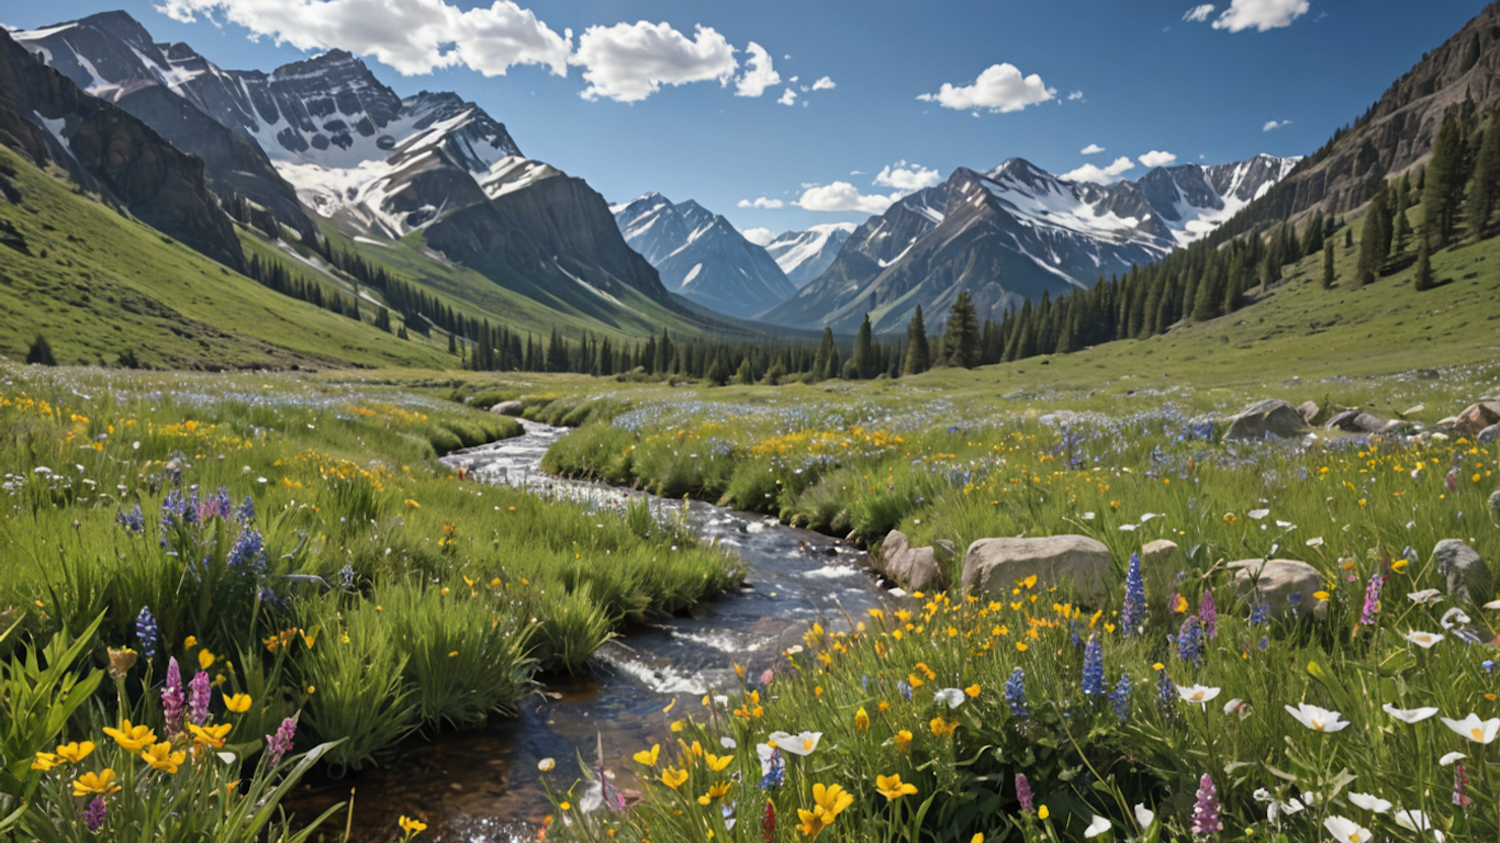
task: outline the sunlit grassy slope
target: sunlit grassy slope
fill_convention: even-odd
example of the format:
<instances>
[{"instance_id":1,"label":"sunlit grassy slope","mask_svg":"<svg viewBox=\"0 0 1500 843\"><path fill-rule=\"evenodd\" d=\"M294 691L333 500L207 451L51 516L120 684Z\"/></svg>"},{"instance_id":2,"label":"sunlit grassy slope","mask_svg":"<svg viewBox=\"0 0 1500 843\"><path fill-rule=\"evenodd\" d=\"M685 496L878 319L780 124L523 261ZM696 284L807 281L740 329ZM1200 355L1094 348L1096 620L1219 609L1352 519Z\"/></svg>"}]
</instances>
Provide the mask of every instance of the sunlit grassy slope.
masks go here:
<instances>
[{"instance_id":1,"label":"sunlit grassy slope","mask_svg":"<svg viewBox=\"0 0 1500 843\"><path fill-rule=\"evenodd\" d=\"M451 359L443 346L414 337L406 342L364 323L282 296L88 197L75 194L70 185L34 167L10 151L0 147L0 162L15 170L21 203L0 202L0 226L8 229L0 253L0 355L22 356L37 333L46 335L60 362L113 363L122 352L132 352L142 364L156 367L334 365L365 365L443 367Z\"/></svg>"}]
</instances>

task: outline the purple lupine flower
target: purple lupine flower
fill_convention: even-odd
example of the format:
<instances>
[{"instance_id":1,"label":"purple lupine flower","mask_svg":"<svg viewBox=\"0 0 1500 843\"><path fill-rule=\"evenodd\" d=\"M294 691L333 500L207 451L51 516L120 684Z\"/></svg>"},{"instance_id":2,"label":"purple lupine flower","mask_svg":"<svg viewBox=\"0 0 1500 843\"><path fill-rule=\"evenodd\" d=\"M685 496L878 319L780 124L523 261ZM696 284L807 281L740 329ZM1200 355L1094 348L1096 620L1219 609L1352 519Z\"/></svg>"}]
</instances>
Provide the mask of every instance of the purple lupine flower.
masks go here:
<instances>
[{"instance_id":1,"label":"purple lupine flower","mask_svg":"<svg viewBox=\"0 0 1500 843\"><path fill-rule=\"evenodd\" d=\"M1098 637L1091 634L1086 646L1082 671L1082 689L1084 694L1091 696L1103 695L1105 691L1104 684L1102 643Z\"/></svg>"},{"instance_id":2,"label":"purple lupine flower","mask_svg":"<svg viewBox=\"0 0 1500 843\"><path fill-rule=\"evenodd\" d=\"M1473 800L1465 794L1468 777L1464 765L1456 762L1454 770L1454 778L1452 802L1461 808L1466 808L1471 805Z\"/></svg>"},{"instance_id":3,"label":"purple lupine flower","mask_svg":"<svg viewBox=\"0 0 1500 843\"><path fill-rule=\"evenodd\" d=\"M175 657L171 657L168 664L166 681L161 692L162 703L166 724L166 732L169 737L184 732L184 715L185 697L179 665Z\"/></svg>"},{"instance_id":4,"label":"purple lupine flower","mask_svg":"<svg viewBox=\"0 0 1500 843\"><path fill-rule=\"evenodd\" d=\"M1017 793L1017 797L1023 812L1028 814L1032 813L1034 806L1033 794L1027 778L1024 773L1017 773L1015 776L1015 784Z\"/></svg>"},{"instance_id":5,"label":"purple lupine flower","mask_svg":"<svg viewBox=\"0 0 1500 843\"><path fill-rule=\"evenodd\" d=\"M1175 714L1176 710L1177 692L1175 684L1170 677L1165 669L1160 669L1158 673L1158 703L1163 715L1169 718Z\"/></svg>"},{"instance_id":6,"label":"purple lupine flower","mask_svg":"<svg viewBox=\"0 0 1500 843\"><path fill-rule=\"evenodd\" d=\"M1375 625L1380 606L1380 599L1385 577L1383 573L1377 572L1371 576L1368 582L1364 605L1359 621L1361 625Z\"/></svg>"},{"instance_id":7,"label":"purple lupine flower","mask_svg":"<svg viewBox=\"0 0 1500 843\"><path fill-rule=\"evenodd\" d=\"M1118 718L1123 722L1129 722L1131 711L1130 699L1131 689L1131 680L1128 673L1123 673L1110 697L1111 703Z\"/></svg>"},{"instance_id":8,"label":"purple lupine flower","mask_svg":"<svg viewBox=\"0 0 1500 843\"><path fill-rule=\"evenodd\" d=\"M107 810L106 802L102 796L96 796L85 808L83 815L88 831L96 834L105 821Z\"/></svg>"},{"instance_id":9,"label":"purple lupine flower","mask_svg":"<svg viewBox=\"0 0 1500 843\"><path fill-rule=\"evenodd\" d=\"M1211 590L1205 589L1201 598L1198 616L1204 636L1211 639L1218 637L1217 622L1218 615L1216 605Z\"/></svg>"},{"instance_id":10,"label":"purple lupine flower","mask_svg":"<svg viewBox=\"0 0 1500 843\"><path fill-rule=\"evenodd\" d=\"M134 534L141 534L144 530L144 516L139 505L137 503L131 511L118 511L116 521L121 527Z\"/></svg>"},{"instance_id":11,"label":"purple lupine flower","mask_svg":"<svg viewBox=\"0 0 1500 843\"><path fill-rule=\"evenodd\" d=\"M266 735L266 748L268 767L274 768L291 748L300 715L300 711L290 717L284 719L274 735Z\"/></svg>"},{"instance_id":12,"label":"purple lupine flower","mask_svg":"<svg viewBox=\"0 0 1500 843\"><path fill-rule=\"evenodd\" d=\"M226 557L226 563L230 569L257 577L264 573L266 562L264 543L262 536L258 531L246 528L239 536Z\"/></svg>"},{"instance_id":13,"label":"purple lupine flower","mask_svg":"<svg viewBox=\"0 0 1500 843\"><path fill-rule=\"evenodd\" d=\"M206 497L197 507L197 515L200 523L205 522L213 518L227 519L231 516L233 508L228 492L227 487L221 486L217 493Z\"/></svg>"},{"instance_id":14,"label":"purple lupine flower","mask_svg":"<svg viewBox=\"0 0 1500 843\"><path fill-rule=\"evenodd\" d=\"M1201 649L1202 627L1199 618L1195 615L1189 615L1183 622L1176 639L1178 657L1185 661L1192 661L1195 665L1201 663Z\"/></svg>"},{"instance_id":15,"label":"purple lupine flower","mask_svg":"<svg viewBox=\"0 0 1500 843\"><path fill-rule=\"evenodd\" d=\"M1028 713L1026 698L1025 675L1023 668L1018 666L1014 668L1004 687L1004 692L1013 716L1025 717Z\"/></svg>"},{"instance_id":16,"label":"purple lupine flower","mask_svg":"<svg viewBox=\"0 0 1500 843\"><path fill-rule=\"evenodd\" d=\"M1121 629L1127 637L1138 632L1144 623L1146 612L1146 599L1139 553L1132 553L1126 580L1125 595L1120 614Z\"/></svg>"},{"instance_id":17,"label":"purple lupine flower","mask_svg":"<svg viewBox=\"0 0 1500 843\"><path fill-rule=\"evenodd\" d=\"M1196 798L1191 825L1191 830L1194 835L1203 836L1214 834L1223 830L1215 784L1206 772L1201 778L1196 794Z\"/></svg>"},{"instance_id":18,"label":"purple lupine flower","mask_svg":"<svg viewBox=\"0 0 1500 843\"><path fill-rule=\"evenodd\" d=\"M254 522L256 514L255 504L252 497L247 495L239 508L235 511L235 519L243 526L247 526Z\"/></svg>"},{"instance_id":19,"label":"purple lupine flower","mask_svg":"<svg viewBox=\"0 0 1500 843\"><path fill-rule=\"evenodd\" d=\"M155 619L148 607L142 607L135 622L136 632L142 655L148 660L154 657L158 638L158 629Z\"/></svg>"},{"instance_id":20,"label":"purple lupine flower","mask_svg":"<svg viewBox=\"0 0 1500 843\"><path fill-rule=\"evenodd\" d=\"M205 671L198 671L190 682L189 690L188 715L193 724L201 726L207 721L211 696L211 688L209 676Z\"/></svg>"}]
</instances>

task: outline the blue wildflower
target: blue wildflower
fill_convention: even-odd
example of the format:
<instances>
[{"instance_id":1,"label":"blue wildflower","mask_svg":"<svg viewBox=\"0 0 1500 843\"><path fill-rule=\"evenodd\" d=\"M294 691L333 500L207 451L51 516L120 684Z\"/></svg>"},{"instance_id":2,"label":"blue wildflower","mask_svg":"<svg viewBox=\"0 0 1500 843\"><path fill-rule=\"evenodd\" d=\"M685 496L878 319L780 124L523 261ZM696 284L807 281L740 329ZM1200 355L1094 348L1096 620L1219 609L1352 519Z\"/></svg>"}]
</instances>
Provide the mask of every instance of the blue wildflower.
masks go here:
<instances>
[{"instance_id":1,"label":"blue wildflower","mask_svg":"<svg viewBox=\"0 0 1500 843\"><path fill-rule=\"evenodd\" d=\"M1130 703L1131 683L1130 677L1127 673L1122 675L1109 699L1118 718L1123 722L1129 722L1131 709Z\"/></svg>"},{"instance_id":2,"label":"blue wildflower","mask_svg":"<svg viewBox=\"0 0 1500 843\"><path fill-rule=\"evenodd\" d=\"M116 521L121 527L134 534L141 534L144 530L144 516L138 503L130 512L118 511Z\"/></svg>"},{"instance_id":3,"label":"blue wildflower","mask_svg":"<svg viewBox=\"0 0 1500 843\"><path fill-rule=\"evenodd\" d=\"M254 502L252 497L247 495L241 505L235 513L236 520L243 526L247 526L254 522L256 514Z\"/></svg>"},{"instance_id":4,"label":"blue wildflower","mask_svg":"<svg viewBox=\"0 0 1500 843\"><path fill-rule=\"evenodd\" d=\"M355 573L352 564L346 563L340 571L341 586L347 590L352 589L355 581Z\"/></svg>"},{"instance_id":5,"label":"blue wildflower","mask_svg":"<svg viewBox=\"0 0 1500 843\"><path fill-rule=\"evenodd\" d=\"M1270 607L1268 603L1262 601L1257 604L1250 617L1249 621L1252 626L1260 625L1269 621Z\"/></svg>"},{"instance_id":6,"label":"blue wildflower","mask_svg":"<svg viewBox=\"0 0 1500 843\"><path fill-rule=\"evenodd\" d=\"M1105 692L1104 685L1102 643L1097 636L1091 635L1086 646L1082 674L1082 689L1084 694L1092 696L1103 695Z\"/></svg>"},{"instance_id":7,"label":"blue wildflower","mask_svg":"<svg viewBox=\"0 0 1500 843\"><path fill-rule=\"evenodd\" d=\"M1190 615L1184 621L1176 638L1178 658L1199 665L1201 657L1202 627L1199 618L1195 615Z\"/></svg>"},{"instance_id":8,"label":"blue wildflower","mask_svg":"<svg viewBox=\"0 0 1500 843\"><path fill-rule=\"evenodd\" d=\"M911 686L903 680L904 681L898 681L897 686L899 691L907 702L911 702L913 698L913 691Z\"/></svg>"},{"instance_id":9,"label":"blue wildflower","mask_svg":"<svg viewBox=\"0 0 1500 843\"><path fill-rule=\"evenodd\" d=\"M1125 594L1120 616L1121 627L1127 637L1140 631L1144 623L1146 615L1146 599L1140 558L1138 553L1132 553L1126 579Z\"/></svg>"},{"instance_id":10,"label":"blue wildflower","mask_svg":"<svg viewBox=\"0 0 1500 843\"><path fill-rule=\"evenodd\" d=\"M1004 692L1013 716L1026 717L1028 713L1026 698L1025 675L1023 668L1015 667L1004 688Z\"/></svg>"},{"instance_id":11,"label":"blue wildflower","mask_svg":"<svg viewBox=\"0 0 1500 843\"><path fill-rule=\"evenodd\" d=\"M1178 696L1175 684L1171 679L1166 670L1158 670L1158 703L1164 715L1170 717L1176 712L1176 701Z\"/></svg>"},{"instance_id":12,"label":"blue wildflower","mask_svg":"<svg viewBox=\"0 0 1500 843\"><path fill-rule=\"evenodd\" d=\"M158 638L158 626L148 607L143 607L140 611L135 622L137 638L143 656L148 660L154 657Z\"/></svg>"},{"instance_id":13,"label":"blue wildflower","mask_svg":"<svg viewBox=\"0 0 1500 843\"><path fill-rule=\"evenodd\" d=\"M784 781L785 763L779 749L772 749L769 759L763 765L764 773L759 785L763 790L781 786Z\"/></svg>"},{"instance_id":14,"label":"blue wildflower","mask_svg":"<svg viewBox=\"0 0 1500 843\"><path fill-rule=\"evenodd\" d=\"M264 573L266 562L263 539L260 533L253 529L245 529L231 548L226 560L229 567L256 576Z\"/></svg>"}]
</instances>

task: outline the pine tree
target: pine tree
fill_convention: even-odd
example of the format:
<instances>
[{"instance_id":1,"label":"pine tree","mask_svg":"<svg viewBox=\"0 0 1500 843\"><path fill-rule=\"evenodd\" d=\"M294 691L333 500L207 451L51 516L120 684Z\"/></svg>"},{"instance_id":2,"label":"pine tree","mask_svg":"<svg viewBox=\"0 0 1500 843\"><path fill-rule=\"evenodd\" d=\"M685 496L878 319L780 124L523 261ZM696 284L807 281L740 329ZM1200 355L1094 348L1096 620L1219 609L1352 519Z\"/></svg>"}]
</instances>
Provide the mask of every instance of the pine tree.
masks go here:
<instances>
[{"instance_id":1,"label":"pine tree","mask_svg":"<svg viewBox=\"0 0 1500 843\"><path fill-rule=\"evenodd\" d=\"M755 382L755 378L752 363L750 357L746 356L742 361L735 376L735 383L743 385L750 385Z\"/></svg>"},{"instance_id":2,"label":"pine tree","mask_svg":"<svg viewBox=\"0 0 1500 843\"><path fill-rule=\"evenodd\" d=\"M1418 254L1414 280L1414 289L1420 292L1432 289L1434 285L1430 260L1430 246L1424 232L1418 239Z\"/></svg>"},{"instance_id":3,"label":"pine tree","mask_svg":"<svg viewBox=\"0 0 1500 843\"><path fill-rule=\"evenodd\" d=\"M1469 187L1468 205L1466 209L1468 234L1472 240L1477 241L1483 238L1500 197L1500 115L1491 118L1489 127L1484 133L1479 152L1476 158L1474 172Z\"/></svg>"},{"instance_id":4,"label":"pine tree","mask_svg":"<svg viewBox=\"0 0 1500 843\"><path fill-rule=\"evenodd\" d=\"M57 364L49 342L44 335L38 334L29 347L25 363L46 366L56 366Z\"/></svg>"},{"instance_id":5,"label":"pine tree","mask_svg":"<svg viewBox=\"0 0 1500 843\"><path fill-rule=\"evenodd\" d=\"M1398 256L1404 253L1411 234L1411 230L1408 218L1408 190L1398 187L1396 194L1396 208L1394 216L1393 253Z\"/></svg>"},{"instance_id":6,"label":"pine tree","mask_svg":"<svg viewBox=\"0 0 1500 843\"><path fill-rule=\"evenodd\" d=\"M903 369L904 375L914 375L927 371L930 367L930 349L921 307L918 305L908 326L907 351Z\"/></svg>"},{"instance_id":7,"label":"pine tree","mask_svg":"<svg viewBox=\"0 0 1500 843\"><path fill-rule=\"evenodd\" d=\"M944 337L943 350L944 365L957 367L972 368L978 365L980 352L979 327L976 310L967 291L961 291L950 310Z\"/></svg>"},{"instance_id":8,"label":"pine tree","mask_svg":"<svg viewBox=\"0 0 1500 843\"><path fill-rule=\"evenodd\" d=\"M1436 245L1441 249L1449 244L1455 232L1467 176L1468 150L1461 127L1450 113L1445 118L1434 145L1432 156L1426 171L1423 198L1425 230L1436 239Z\"/></svg>"},{"instance_id":9,"label":"pine tree","mask_svg":"<svg viewBox=\"0 0 1500 843\"><path fill-rule=\"evenodd\" d=\"M815 380L827 379L828 362L830 358L837 351L831 327L825 326L819 346L816 353L812 370L812 375Z\"/></svg>"},{"instance_id":10,"label":"pine tree","mask_svg":"<svg viewBox=\"0 0 1500 843\"><path fill-rule=\"evenodd\" d=\"M1305 256L1314 254L1322 250L1324 238L1324 219L1321 211L1316 211L1307 219L1302 246L1302 254Z\"/></svg>"},{"instance_id":11,"label":"pine tree","mask_svg":"<svg viewBox=\"0 0 1500 843\"><path fill-rule=\"evenodd\" d=\"M1344 248L1349 249L1353 247L1353 239L1352 228L1346 227L1344 230Z\"/></svg>"},{"instance_id":12,"label":"pine tree","mask_svg":"<svg viewBox=\"0 0 1500 843\"><path fill-rule=\"evenodd\" d=\"M1359 260L1355 278L1355 288L1373 282L1383 269L1388 248L1388 241L1385 229L1388 221L1385 206L1387 191L1381 189L1371 202L1366 212L1361 234Z\"/></svg>"},{"instance_id":13,"label":"pine tree","mask_svg":"<svg viewBox=\"0 0 1500 843\"><path fill-rule=\"evenodd\" d=\"M717 386L722 386L726 384L730 376L729 369L721 357L716 355L707 370L706 377L711 383Z\"/></svg>"},{"instance_id":14,"label":"pine tree","mask_svg":"<svg viewBox=\"0 0 1500 843\"><path fill-rule=\"evenodd\" d=\"M1323 289L1331 289L1334 285L1336 279L1335 274L1335 260L1334 245L1332 241L1328 239L1325 243L1323 250L1323 272L1321 282Z\"/></svg>"},{"instance_id":15,"label":"pine tree","mask_svg":"<svg viewBox=\"0 0 1500 843\"><path fill-rule=\"evenodd\" d=\"M858 379L873 379L878 373L878 362L875 356L873 345L872 327L867 313L858 331L851 361Z\"/></svg>"},{"instance_id":16,"label":"pine tree","mask_svg":"<svg viewBox=\"0 0 1500 843\"><path fill-rule=\"evenodd\" d=\"M457 344L456 335L450 332L448 339L448 354L457 354Z\"/></svg>"}]
</instances>

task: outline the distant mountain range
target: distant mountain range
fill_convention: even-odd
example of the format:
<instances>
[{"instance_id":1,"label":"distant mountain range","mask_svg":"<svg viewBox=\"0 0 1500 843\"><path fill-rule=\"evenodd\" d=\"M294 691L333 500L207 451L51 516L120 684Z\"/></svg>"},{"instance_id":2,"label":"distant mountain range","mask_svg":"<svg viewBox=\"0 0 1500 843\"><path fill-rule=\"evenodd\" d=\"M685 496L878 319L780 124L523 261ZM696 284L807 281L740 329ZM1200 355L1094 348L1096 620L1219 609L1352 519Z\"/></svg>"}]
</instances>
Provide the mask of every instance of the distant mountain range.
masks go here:
<instances>
[{"instance_id":1,"label":"distant mountain range","mask_svg":"<svg viewBox=\"0 0 1500 843\"><path fill-rule=\"evenodd\" d=\"M757 317L775 324L808 329L828 324L837 332L853 332L868 312L877 333L892 334L903 331L917 305L923 306L930 328L938 325L960 291L968 291L982 319L998 319L1023 302L1090 286L1100 278L1127 271L1132 265L1150 263L1211 231L1285 177L1297 160L1261 155L1243 162L1206 167L1193 165L1154 169L1138 180L1105 186L1064 180L1016 157L985 173L960 167L944 183L913 193L856 228L826 270L791 298Z\"/></svg>"},{"instance_id":2,"label":"distant mountain range","mask_svg":"<svg viewBox=\"0 0 1500 843\"><path fill-rule=\"evenodd\" d=\"M748 318L782 302L797 291L766 249L747 240L722 216L711 213L692 200L676 203L653 191L625 204L611 207L615 221L628 244L656 267L665 287L717 312Z\"/></svg>"},{"instance_id":3,"label":"distant mountain range","mask_svg":"<svg viewBox=\"0 0 1500 843\"><path fill-rule=\"evenodd\" d=\"M811 226L807 231L786 231L765 244L765 249L777 263L793 286L800 289L826 270L833 261L844 244L857 227L855 223L831 223Z\"/></svg>"},{"instance_id":4,"label":"distant mountain range","mask_svg":"<svg viewBox=\"0 0 1500 843\"><path fill-rule=\"evenodd\" d=\"M223 198L241 197L263 208L308 243L321 237L315 219L322 216L344 233L387 242L416 232L433 260L462 265L565 315L595 320L604 328L647 318L625 298L639 294L685 319L701 321L701 315L674 299L662 285L655 269L625 244L603 199L583 181L523 155L504 125L454 94L423 92L403 99L379 81L363 61L339 49L267 72L223 70L186 44L159 44L126 12L106 12L68 23L10 34L26 49L97 98L136 115L180 149L201 157L210 187Z\"/></svg>"}]
</instances>

